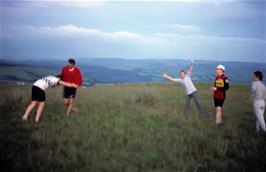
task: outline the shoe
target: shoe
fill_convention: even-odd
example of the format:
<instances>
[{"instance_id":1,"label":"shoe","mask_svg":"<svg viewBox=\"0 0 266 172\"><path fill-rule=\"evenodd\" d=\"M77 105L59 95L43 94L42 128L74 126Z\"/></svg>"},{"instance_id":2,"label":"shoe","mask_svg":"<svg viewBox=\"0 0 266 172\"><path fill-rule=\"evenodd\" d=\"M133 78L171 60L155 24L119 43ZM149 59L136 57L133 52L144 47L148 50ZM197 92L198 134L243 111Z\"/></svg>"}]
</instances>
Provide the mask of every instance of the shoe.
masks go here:
<instances>
[{"instance_id":1,"label":"shoe","mask_svg":"<svg viewBox=\"0 0 266 172\"><path fill-rule=\"evenodd\" d=\"M221 127L225 124L221 123L217 123L216 126L220 128Z\"/></svg>"},{"instance_id":2,"label":"shoe","mask_svg":"<svg viewBox=\"0 0 266 172\"><path fill-rule=\"evenodd\" d=\"M78 112L80 111L76 108L72 108L71 112L72 111L74 112Z\"/></svg>"},{"instance_id":3,"label":"shoe","mask_svg":"<svg viewBox=\"0 0 266 172\"><path fill-rule=\"evenodd\" d=\"M39 118L37 121L35 118L35 123L39 123L40 122Z\"/></svg>"}]
</instances>

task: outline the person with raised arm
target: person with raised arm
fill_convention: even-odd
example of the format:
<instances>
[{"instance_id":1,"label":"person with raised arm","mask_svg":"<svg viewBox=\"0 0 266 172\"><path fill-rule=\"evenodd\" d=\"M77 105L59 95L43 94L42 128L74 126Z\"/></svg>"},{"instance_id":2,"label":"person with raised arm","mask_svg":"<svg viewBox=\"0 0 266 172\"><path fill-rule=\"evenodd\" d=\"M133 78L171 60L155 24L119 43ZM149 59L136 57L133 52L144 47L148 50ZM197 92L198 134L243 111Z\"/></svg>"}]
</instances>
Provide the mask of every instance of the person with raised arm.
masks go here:
<instances>
[{"instance_id":1,"label":"person with raised arm","mask_svg":"<svg viewBox=\"0 0 266 172\"><path fill-rule=\"evenodd\" d=\"M197 93L197 90L194 85L191 79L191 74L193 69L194 61L195 60L190 60L190 63L189 68L187 71L181 70L179 73L180 78L174 78L165 73L161 76L164 78L170 81L175 82L182 84L185 89L186 95L184 111L185 114L187 114L189 107L189 106L191 99L193 99L197 107L199 114L203 115L204 113L204 111L201 105L200 104L199 97Z\"/></svg>"}]
</instances>

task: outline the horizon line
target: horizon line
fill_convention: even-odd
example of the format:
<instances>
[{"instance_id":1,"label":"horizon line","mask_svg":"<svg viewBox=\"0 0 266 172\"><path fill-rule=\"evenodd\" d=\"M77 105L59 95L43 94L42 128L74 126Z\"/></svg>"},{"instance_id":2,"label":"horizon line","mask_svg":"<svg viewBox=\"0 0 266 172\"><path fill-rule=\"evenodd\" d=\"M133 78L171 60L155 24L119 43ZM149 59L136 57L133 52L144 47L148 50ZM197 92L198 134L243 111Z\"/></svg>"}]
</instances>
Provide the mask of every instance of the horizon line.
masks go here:
<instances>
[{"instance_id":1,"label":"horizon line","mask_svg":"<svg viewBox=\"0 0 266 172\"><path fill-rule=\"evenodd\" d=\"M29 57L23 57L19 56L21 57L0 57L0 60L19 61L25 61L30 60L34 61L53 60L62 60L70 58L79 59L90 59L109 60L113 59L118 60L140 60L138 61L145 60L190 60L190 59L203 61L216 62L234 62L251 63L266 63L266 57L264 62L263 61L259 61L237 60L220 60L199 58L191 58L179 57L181 58L176 57L170 58L172 57L166 57L165 59L148 57L142 58L137 58L129 57L131 58L115 57L75 57L71 56L67 57L39 57L33 56Z\"/></svg>"}]
</instances>

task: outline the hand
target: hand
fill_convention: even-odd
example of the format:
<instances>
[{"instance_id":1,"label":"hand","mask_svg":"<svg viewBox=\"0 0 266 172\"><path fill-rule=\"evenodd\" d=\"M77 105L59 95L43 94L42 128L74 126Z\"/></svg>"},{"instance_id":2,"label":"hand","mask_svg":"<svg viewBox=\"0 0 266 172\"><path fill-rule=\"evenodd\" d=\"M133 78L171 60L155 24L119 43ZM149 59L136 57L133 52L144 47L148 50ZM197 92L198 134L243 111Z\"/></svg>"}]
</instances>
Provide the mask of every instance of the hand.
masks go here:
<instances>
[{"instance_id":1,"label":"hand","mask_svg":"<svg viewBox=\"0 0 266 172\"><path fill-rule=\"evenodd\" d=\"M192 59L190 59L190 63L193 64L194 64L194 60Z\"/></svg>"},{"instance_id":2,"label":"hand","mask_svg":"<svg viewBox=\"0 0 266 172\"><path fill-rule=\"evenodd\" d=\"M209 89L211 90L209 91L217 91L217 87L213 87Z\"/></svg>"},{"instance_id":3,"label":"hand","mask_svg":"<svg viewBox=\"0 0 266 172\"><path fill-rule=\"evenodd\" d=\"M79 85L72 83L71 86L75 88L78 88Z\"/></svg>"},{"instance_id":4,"label":"hand","mask_svg":"<svg viewBox=\"0 0 266 172\"><path fill-rule=\"evenodd\" d=\"M168 76L165 72L162 76L164 78L166 78Z\"/></svg>"}]
</instances>

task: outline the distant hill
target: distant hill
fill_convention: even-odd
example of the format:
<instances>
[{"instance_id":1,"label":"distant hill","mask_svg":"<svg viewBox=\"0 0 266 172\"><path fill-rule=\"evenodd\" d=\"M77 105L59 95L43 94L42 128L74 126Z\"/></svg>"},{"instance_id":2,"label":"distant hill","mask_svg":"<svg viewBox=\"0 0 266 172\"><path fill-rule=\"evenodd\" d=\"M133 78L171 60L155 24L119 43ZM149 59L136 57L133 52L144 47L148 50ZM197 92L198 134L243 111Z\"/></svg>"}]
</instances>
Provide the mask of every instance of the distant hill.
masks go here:
<instances>
[{"instance_id":1,"label":"distant hill","mask_svg":"<svg viewBox=\"0 0 266 172\"><path fill-rule=\"evenodd\" d=\"M165 80L161 77L162 73L168 73L177 78L180 70L187 70L189 61L177 59L159 60L150 59L148 60L136 60L109 58L81 58L77 60L77 66L80 67L85 80L84 85L90 85L106 83L130 83L153 82L164 82ZM33 60L9 61L1 59L0 62L0 82L15 82L20 81L27 82L31 82L43 76L51 74L55 75L61 72L62 67L66 65L66 61L62 60ZM192 77L195 82L212 82L215 75L215 68L218 64L222 64L226 66L226 74L232 83L251 83L253 71L260 70L266 75L266 63L234 62L221 62L213 61L197 60L194 67Z\"/></svg>"},{"instance_id":2,"label":"distant hill","mask_svg":"<svg viewBox=\"0 0 266 172\"><path fill-rule=\"evenodd\" d=\"M38 78L39 78L45 75L51 74L55 74L56 72L55 70L43 67L42 67L31 65L9 61L0 61L0 82L4 83L11 82L32 82Z\"/></svg>"}]
</instances>

